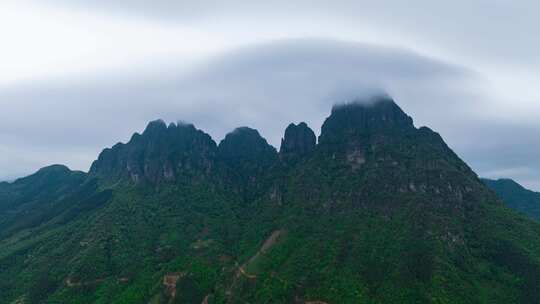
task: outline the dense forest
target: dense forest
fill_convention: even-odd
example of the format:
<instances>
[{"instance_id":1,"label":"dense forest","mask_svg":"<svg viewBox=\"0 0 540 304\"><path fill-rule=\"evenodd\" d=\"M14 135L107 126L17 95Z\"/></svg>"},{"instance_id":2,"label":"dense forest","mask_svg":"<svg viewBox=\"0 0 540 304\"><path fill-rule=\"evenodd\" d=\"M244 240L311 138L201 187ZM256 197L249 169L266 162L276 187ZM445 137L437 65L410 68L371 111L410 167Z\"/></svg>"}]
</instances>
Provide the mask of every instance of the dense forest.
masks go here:
<instances>
[{"instance_id":1,"label":"dense forest","mask_svg":"<svg viewBox=\"0 0 540 304\"><path fill-rule=\"evenodd\" d=\"M47 167L30 176L8 183L0 183L0 303L381 303L540 303L540 224L507 207L445 143L439 134L426 127L416 128L412 119L389 97L381 97L369 104L358 102L335 106L323 125L319 139L305 123L289 125L285 131L280 150L276 150L254 129L243 127L232 131L218 145L209 135L190 124L166 124L162 121L151 122L142 134L134 134L129 141L103 150L88 173L72 171L61 165Z\"/></svg>"}]
</instances>

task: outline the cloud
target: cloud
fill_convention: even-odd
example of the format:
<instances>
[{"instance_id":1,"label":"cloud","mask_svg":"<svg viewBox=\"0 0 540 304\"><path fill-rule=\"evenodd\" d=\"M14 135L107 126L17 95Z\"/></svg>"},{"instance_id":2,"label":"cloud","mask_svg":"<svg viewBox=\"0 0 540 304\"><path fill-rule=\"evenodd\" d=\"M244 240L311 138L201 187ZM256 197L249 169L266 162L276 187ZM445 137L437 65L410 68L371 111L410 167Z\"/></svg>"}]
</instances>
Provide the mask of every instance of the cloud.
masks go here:
<instances>
[{"instance_id":1,"label":"cloud","mask_svg":"<svg viewBox=\"0 0 540 304\"><path fill-rule=\"evenodd\" d=\"M240 125L256 127L274 146L278 144L284 127L290 122L305 120L317 131L333 103L349 99L375 88L388 91L419 125L427 125L440 132L450 145L481 174L493 176L506 172L521 182L540 190L540 165L536 165L538 142L534 135L539 133L540 93L536 85L540 79L540 40L536 39L540 21L536 16L540 6L537 1L457 1L447 2L420 0L414 3L392 0L370 1L336 0L218 1L127 0L109 1L52 0L48 1L7 1L0 3L0 33L4 40L0 64L0 151L4 157L0 162L0 179L23 175L51 162L64 162L72 167L85 170L103 147L128 139L133 131L141 130L149 120L161 117L168 121L183 120L193 122L219 139L228 131ZM330 37L326 40L300 39L304 37Z\"/></svg>"},{"instance_id":2,"label":"cloud","mask_svg":"<svg viewBox=\"0 0 540 304\"><path fill-rule=\"evenodd\" d=\"M278 145L285 126L292 121L307 121L317 130L334 103L352 98L370 88L383 88L396 97L409 112L419 118L421 122L428 121L437 107L466 102L460 98L450 101L451 97L465 92L454 92L455 87L466 88L465 80L475 76L465 69L450 65L403 50L327 40L288 40L235 50L214 58L188 73L179 72L171 65L159 65L138 71L138 75L113 74L87 79L52 82L30 83L1 90L0 98L3 102L3 110L0 114L0 139L5 159L25 158L24 170L19 165L4 163L1 171L4 176L22 174L53 161L61 161L57 155L65 157L64 162L75 168L86 170L101 148L129 138L132 132L142 129L147 121L160 117L168 121L188 121L209 132L218 140L237 126L248 125L259 129L274 145ZM449 107L442 116L447 116L454 107ZM436 122L442 126L444 122L437 117Z\"/></svg>"},{"instance_id":3,"label":"cloud","mask_svg":"<svg viewBox=\"0 0 540 304\"><path fill-rule=\"evenodd\" d=\"M464 125L460 123L457 143L457 152L467 160L480 175L490 178L510 178L514 179L523 185L532 189L540 190L540 165L538 161L538 152L540 148L540 141L537 136L540 132L540 124L531 125L526 123L522 124L513 122L499 121L495 119L487 120L478 119Z\"/></svg>"},{"instance_id":4,"label":"cloud","mask_svg":"<svg viewBox=\"0 0 540 304\"><path fill-rule=\"evenodd\" d=\"M114 72L134 66L171 58L180 58L184 61L191 61L203 58L224 48L229 42L223 40L220 34L215 32L210 33L196 28L179 25L166 25L158 22L129 18L120 18L106 14L96 14L89 10L75 10L64 7L47 6L43 0L34 5L28 1L9 1L0 1L0 37L2 37L2 51L0 55L0 86L6 86L25 81L48 80L64 77L80 77L81 74Z\"/></svg>"},{"instance_id":5,"label":"cloud","mask_svg":"<svg viewBox=\"0 0 540 304\"><path fill-rule=\"evenodd\" d=\"M491 108L487 111L496 111L500 115L508 109L513 110L501 119L518 120L535 120L540 110L540 91L535 84L540 80L540 41L535 30L540 27L540 20L535 14L540 8L540 3L532 0L516 1L468 1L462 0L447 2L419 0L414 3L395 0L367 1L348 0L248 1L235 0L227 1L214 0L188 1L156 0L151 2L139 0L103 1L55 0L46 2L33 2L51 10L60 8L80 14L97 15L100 19L111 20L129 26L141 23L153 28L168 28L197 33L202 42L188 35L186 39L167 38L150 40L142 35L135 46L140 47L142 41L152 61L163 57L155 54L166 49L184 50L183 60L189 62L193 56L209 49L215 53L255 44L267 43L281 39L295 39L309 37L318 37L405 49L473 70L485 80L483 95L490 95ZM133 48L115 44L114 50L120 50L118 54L130 54ZM105 55L101 54L89 60L98 60ZM159 36L152 31L148 31L153 36ZM113 41L123 41L115 37ZM213 44L208 41L220 41Z\"/></svg>"},{"instance_id":6,"label":"cloud","mask_svg":"<svg viewBox=\"0 0 540 304\"><path fill-rule=\"evenodd\" d=\"M93 10L130 18L144 18L162 22L184 24L194 24L208 28L219 28L223 31L231 30L235 25L239 28L251 25L253 20L258 21L257 31L268 28L283 29L280 25L289 26L289 31L304 34L320 35L327 30L339 36L339 31L357 34L366 28L387 38L393 38L397 41L385 41L391 44L399 44L406 41L448 53L457 52L462 59L466 57L478 60L504 58L506 63L510 61L540 64L537 54L540 47L540 41L536 38L536 29L540 27L540 22L536 12L540 10L540 2L531 0L515 1L490 1L486 0L474 1L459 0L447 2L424 0L417 0L413 3L397 0L364 1L352 0L298 0L252 1L232 0L228 1L212 0L188 1L162 0L147 1L141 0L126 0L108 1L52 0L52 4L82 10ZM252 26L246 30L253 31Z\"/></svg>"},{"instance_id":7,"label":"cloud","mask_svg":"<svg viewBox=\"0 0 540 304\"><path fill-rule=\"evenodd\" d=\"M3 109L0 113L0 146L4 161L0 162L2 179L26 174L50 163L64 163L76 169L86 170L102 148L127 140L133 132L142 130L148 121L161 118L167 121L187 121L208 132L218 141L228 132L239 126L249 126L257 129L277 148L286 126L291 122L305 121L318 133L333 104L349 100L377 89L385 90L414 118L416 126L427 125L440 132L450 145L480 173L494 177L496 172L511 172L513 177L531 186L540 186L540 175L512 169L526 167L538 173L533 151L540 147L536 138L529 134L539 134L540 125L525 125L510 121L498 120L487 109L491 103L488 96L483 95L483 78L468 69L417 54L406 50L332 40L299 39L278 41L234 50L215 57L187 72L170 64L160 64L137 69L137 74L115 73L93 78L53 82L32 83L0 90Z\"/></svg>"}]
</instances>

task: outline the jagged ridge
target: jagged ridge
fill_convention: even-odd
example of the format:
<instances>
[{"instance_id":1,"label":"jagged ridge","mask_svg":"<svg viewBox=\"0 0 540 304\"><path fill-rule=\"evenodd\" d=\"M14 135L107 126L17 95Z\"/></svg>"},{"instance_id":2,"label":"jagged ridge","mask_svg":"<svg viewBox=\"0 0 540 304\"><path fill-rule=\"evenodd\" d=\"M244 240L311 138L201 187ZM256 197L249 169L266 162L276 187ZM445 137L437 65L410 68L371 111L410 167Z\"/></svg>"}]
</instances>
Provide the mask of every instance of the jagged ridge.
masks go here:
<instances>
[{"instance_id":1,"label":"jagged ridge","mask_svg":"<svg viewBox=\"0 0 540 304\"><path fill-rule=\"evenodd\" d=\"M415 128L411 118L386 96L369 104L357 103L335 107L323 125L318 144L311 130L304 124L288 126L279 155L254 129L241 128L229 133L218 146L208 135L191 125L166 125L161 121L152 122L142 134L133 136L130 142L103 151L82 184L68 188L76 195L70 196L63 190L54 196L77 211L53 216L38 225L23 229L0 239L0 291L0 300L8 303L24 298L30 303L50 302L165 303L304 303L312 302L347 303L536 303L540 297L537 287L540 277L540 225L507 209L458 156L453 153L438 134L427 128Z\"/></svg>"}]
</instances>

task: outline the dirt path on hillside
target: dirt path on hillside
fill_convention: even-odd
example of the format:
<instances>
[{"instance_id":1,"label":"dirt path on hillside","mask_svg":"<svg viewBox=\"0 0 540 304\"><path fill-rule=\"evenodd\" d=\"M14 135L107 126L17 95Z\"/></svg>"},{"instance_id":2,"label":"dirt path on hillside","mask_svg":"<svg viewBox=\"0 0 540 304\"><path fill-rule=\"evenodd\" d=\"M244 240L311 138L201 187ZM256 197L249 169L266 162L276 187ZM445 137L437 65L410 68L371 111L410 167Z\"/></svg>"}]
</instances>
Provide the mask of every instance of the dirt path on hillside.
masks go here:
<instances>
[{"instance_id":1,"label":"dirt path on hillside","mask_svg":"<svg viewBox=\"0 0 540 304\"><path fill-rule=\"evenodd\" d=\"M284 230L275 230L264 242L261 247L256 253L237 269L234 279L229 289L229 291L233 289L235 285L237 280L242 276L248 279L253 280L257 278L257 276L253 274L248 273L246 269L251 263L255 262L258 258L267 253L277 241L282 234L283 236Z\"/></svg>"},{"instance_id":2,"label":"dirt path on hillside","mask_svg":"<svg viewBox=\"0 0 540 304\"><path fill-rule=\"evenodd\" d=\"M260 256L266 254L266 253L277 241L279 237L283 234L283 230L276 230L267 238L257 253L254 255L245 263L239 268L239 272L240 271L247 275L245 271L246 267L250 264L257 260Z\"/></svg>"}]
</instances>

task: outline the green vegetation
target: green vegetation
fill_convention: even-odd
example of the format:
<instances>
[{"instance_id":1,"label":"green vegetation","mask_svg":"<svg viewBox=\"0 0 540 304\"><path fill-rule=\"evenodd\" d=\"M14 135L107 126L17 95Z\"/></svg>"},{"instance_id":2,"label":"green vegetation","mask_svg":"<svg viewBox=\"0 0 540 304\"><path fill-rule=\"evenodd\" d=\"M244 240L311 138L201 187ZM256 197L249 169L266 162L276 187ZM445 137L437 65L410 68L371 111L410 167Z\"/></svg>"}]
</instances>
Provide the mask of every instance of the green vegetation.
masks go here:
<instances>
[{"instance_id":1,"label":"green vegetation","mask_svg":"<svg viewBox=\"0 0 540 304\"><path fill-rule=\"evenodd\" d=\"M371 106L353 104L334 108L324 125L317 145L313 146L312 133L305 124L290 126L285 157L267 144L254 129L241 128L229 135L217 146L207 134L189 125L167 125L153 121L144 133L103 152L87 174L52 167L10 184L0 184L0 303L403 303L539 303L540 296L540 224L505 207L464 162L449 149L438 134L426 128L415 129L410 118L391 100L383 99Z\"/></svg>"},{"instance_id":2,"label":"green vegetation","mask_svg":"<svg viewBox=\"0 0 540 304\"><path fill-rule=\"evenodd\" d=\"M500 179L496 180L484 179L482 181L498 195L505 203L509 207L537 220L540 220L540 193L529 190L520 185L516 182L510 179Z\"/></svg>"}]
</instances>

